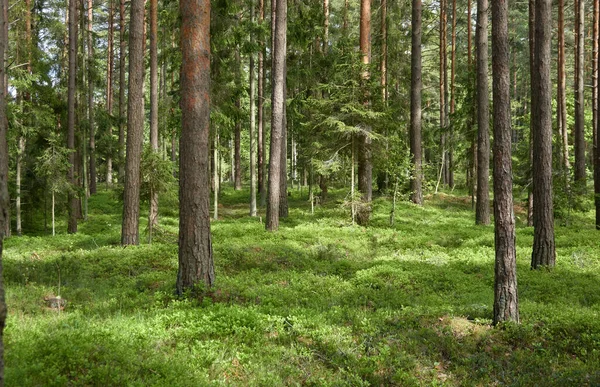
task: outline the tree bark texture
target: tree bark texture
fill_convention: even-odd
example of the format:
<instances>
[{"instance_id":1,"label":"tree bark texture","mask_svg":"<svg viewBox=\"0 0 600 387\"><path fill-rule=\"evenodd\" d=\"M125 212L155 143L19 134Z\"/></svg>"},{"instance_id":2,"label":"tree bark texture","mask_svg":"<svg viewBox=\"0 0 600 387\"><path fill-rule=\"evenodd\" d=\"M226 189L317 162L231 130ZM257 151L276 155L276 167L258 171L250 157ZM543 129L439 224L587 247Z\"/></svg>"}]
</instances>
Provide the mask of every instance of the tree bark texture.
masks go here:
<instances>
[{"instance_id":1,"label":"tree bark texture","mask_svg":"<svg viewBox=\"0 0 600 387\"><path fill-rule=\"evenodd\" d=\"M180 0L180 11L182 16L181 39L182 56L181 87L182 128L180 139L180 221L179 244L179 267L177 279L177 293L181 294L188 289L192 289L201 283L208 289L214 282L215 277L210 228L210 179L209 170L210 100L210 0Z\"/></svg>"},{"instance_id":2,"label":"tree bark texture","mask_svg":"<svg viewBox=\"0 0 600 387\"><path fill-rule=\"evenodd\" d=\"M585 133L584 100L585 62L584 51L585 43L584 39L585 35L584 26L584 21L585 17L584 10L585 0L576 0L576 57L577 66L576 64L575 106L574 146L575 160L574 180L581 189L585 189L586 176L585 157Z\"/></svg>"},{"instance_id":3,"label":"tree bark texture","mask_svg":"<svg viewBox=\"0 0 600 387\"><path fill-rule=\"evenodd\" d=\"M287 218L289 214L287 191L288 176L287 171L287 140L288 136L287 125L287 106L286 102L287 96L287 54L284 60L284 84L283 103L282 126L282 132L280 160L280 183L279 218Z\"/></svg>"},{"instance_id":4,"label":"tree bark texture","mask_svg":"<svg viewBox=\"0 0 600 387\"><path fill-rule=\"evenodd\" d=\"M158 128L159 124L158 113L158 60L158 41L157 37L158 23L158 0L150 0L150 77L150 144L153 151L158 153L159 147ZM149 215L149 226L153 227L158 224L158 193L153 191L150 198Z\"/></svg>"},{"instance_id":5,"label":"tree bark texture","mask_svg":"<svg viewBox=\"0 0 600 387\"><path fill-rule=\"evenodd\" d=\"M69 51L68 98L68 115L67 138L67 147L70 151L69 156L69 162L68 179L73 188L76 186L75 165L75 99L77 71L77 50L78 46L77 41L78 31L77 14L78 16L77 5L77 0L69 0ZM79 202L76 195L71 190L68 195L69 207L68 233L77 233L77 218Z\"/></svg>"},{"instance_id":6,"label":"tree bark texture","mask_svg":"<svg viewBox=\"0 0 600 387\"><path fill-rule=\"evenodd\" d=\"M567 128L566 84L565 65L565 44L564 21L564 0L558 0L558 54L557 95L557 123L560 147L561 167L564 169L565 183L568 189L569 181L570 167ZM534 6L532 4L535 0L530 0L530 54L531 72L535 71L533 66L534 54L533 46L534 38L532 35L535 23Z\"/></svg>"},{"instance_id":7,"label":"tree bark texture","mask_svg":"<svg viewBox=\"0 0 600 387\"><path fill-rule=\"evenodd\" d=\"M242 190L242 180L241 157L241 125L242 127L241 118L241 95L237 95L235 103L236 109L238 113L236 117L234 136L234 161L235 165L234 188L236 190ZM236 84L239 90L241 87L241 62L239 48L236 48L235 56L236 60Z\"/></svg>"},{"instance_id":8,"label":"tree bark texture","mask_svg":"<svg viewBox=\"0 0 600 387\"><path fill-rule=\"evenodd\" d=\"M600 143L600 118L599 116L594 127L593 146L594 179L594 192L596 216L595 225L597 230L600 230L600 151L599 147ZM596 22L598 23L598 8L599 0L594 0L594 6L596 18ZM595 107L600 114L600 91L596 90L598 94L596 102L599 105ZM598 67L595 74L600 75L600 59L595 62ZM599 82L597 78L597 87ZM600 28L596 31L600 30Z\"/></svg>"},{"instance_id":9,"label":"tree bark texture","mask_svg":"<svg viewBox=\"0 0 600 387\"><path fill-rule=\"evenodd\" d=\"M596 128L598 120L598 64L599 32L600 10L600 0L593 0L593 21L592 44L592 99L593 121L592 128Z\"/></svg>"},{"instance_id":10,"label":"tree bark texture","mask_svg":"<svg viewBox=\"0 0 600 387\"><path fill-rule=\"evenodd\" d=\"M477 0L477 7L476 43L477 47L477 109L478 132L477 149L477 190L476 213L476 224L485 225L490 225L489 180L490 146L489 119L489 95L488 72L488 23L489 7L488 0Z\"/></svg>"},{"instance_id":11,"label":"tree bark texture","mask_svg":"<svg viewBox=\"0 0 600 387\"><path fill-rule=\"evenodd\" d=\"M88 114L89 136L89 153L90 151L89 160L89 190L90 194L95 194L97 191L97 177L96 158L95 133L94 110L94 69L95 65L94 60L93 18L93 0L88 0L87 9L87 37L88 59Z\"/></svg>"},{"instance_id":12,"label":"tree bark texture","mask_svg":"<svg viewBox=\"0 0 600 387\"><path fill-rule=\"evenodd\" d=\"M357 222L361 225L366 225L370 217L370 203L372 199L372 166L371 141L368 131L371 129L365 128L358 135L357 151L358 165L358 188L361 194L362 206L358 208L357 217ZM363 67L362 79L366 84L370 76L368 68L370 61L370 48L371 8L370 0L361 0L360 19L360 50ZM369 96L365 86L365 104L369 105Z\"/></svg>"},{"instance_id":13,"label":"tree bark texture","mask_svg":"<svg viewBox=\"0 0 600 387\"><path fill-rule=\"evenodd\" d=\"M533 118L533 164L534 236L531 267L536 269L542 266L553 267L555 263L555 250L552 187L552 126L551 117L552 113L551 98L552 92L550 74L550 68L551 52L550 48L551 36L551 0L535 0L535 12L534 65L535 70L531 75L533 90L532 100Z\"/></svg>"},{"instance_id":14,"label":"tree bark texture","mask_svg":"<svg viewBox=\"0 0 600 387\"><path fill-rule=\"evenodd\" d=\"M416 204L423 205L422 184L422 111L421 107L422 99L422 56L421 47L422 25L422 0L412 0L412 24L411 28L412 32L411 45L411 110L410 133L410 148L412 168L412 174L410 183L411 189L411 201Z\"/></svg>"},{"instance_id":15,"label":"tree bark texture","mask_svg":"<svg viewBox=\"0 0 600 387\"><path fill-rule=\"evenodd\" d=\"M118 151L119 157L119 181L123 181L125 174L125 136L126 114L126 102L125 98L126 84L125 76L126 56L126 46L125 13L125 0L120 0L119 13L120 18L119 21L120 54L119 63L119 137L118 141L119 147Z\"/></svg>"},{"instance_id":16,"label":"tree bark texture","mask_svg":"<svg viewBox=\"0 0 600 387\"><path fill-rule=\"evenodd\" d=\"M494 325L506 321L519 321L516 266L516 249L515 222L512 191L511 130L510 79L509 60L510 62L508 31L508 0L492 0L492 40L493 92L494 112L493 116L494 134L494 207L495 239L495 268L493 321Z\"/></svg>"},{"instance_id":17,"label":"tree bark texture","mask_svg":"<svg viewBox=\"0 0 600 387\"><path fill-rule=\"evenodd\" d=\"M113 82L114 60L114 15L113 0L109 0L108 11L109 12L108 19L107 50L107 74L106 97L106 107L109 117L112 117L113 113ZM113 178L112 179L113 169L113 164L112 145L110 145L109 148L106 162L107 166L106 177L106 182L109 187L112 186ZM108 134L110 139L110 144L112 144L112 137L113 129L112 123L109 123L108 128Z\"/></svg>"},{"instance_id":18,"label":"tree bark texture","mask_svg":"<svg viewBox=\"0 0 600 387\"><path fill-rule=\"evenodd\" d=\"M266 229L269 231L276 231L279 226L279 213L281 166L281 152L283 133L283 119L285 99L285 63L287 40L286 34L287 30L287 0L274 0L272 4L275 4L275 23L273 41L272 96L271 131L268 192L268 197L266 223Z\"/></svg>"},{"instance_id":19,"label":"tree bark texture","mask_svg":"<svg viewBox=\"0 0 600 387\"><path fill-rule=\"evenodd\" d=\"M250 130L249 134L250 140L250 147L249 151L250 167L250 216L257 216L257 210L256 163L255 155L256 129L256 107L255 94L256 84L255 65L254 54L251 52L249 62L249 87L250 115ZM251 20L253 24L255 21L254 1L252 1L250 6L251 8ZM251 42L254 43L254 38L251 36Z\"/></svg>"},{"instance_id":20,"label":"tree bark texture","mask_svg":"<svg viewBox=\"0 0 600 387\"><path fill-rule=\"evenodd\" d=\"M265 44L264 40L260 42L260 49L258 55L258 95L257 99L258 105L257 132L257 163L258 191L260 197L259 201L261 207L266 205L266 189L265 184L266 176L265 149L266 141L264 141L264 93L266 77L266 70L264 64L264 58L266 57ZM265 7L264 0L259 0L259 24L264 23Z\"/></svg>"},{"instance_id":21,"label":"tree bark texture","mask_svg":"<svg viewBox=\"0 0 600 387\"><path fill-rule=\"evenodd\" d=\"M144 0L131 0L131 7L129 37L129 80L127 118L127 136L125 169L122 229L121 240L121 245L139 245L139 233L140 167L143 140L144 118L144 97L143 93L144 63Z\"/></svg>"}]
</instances>

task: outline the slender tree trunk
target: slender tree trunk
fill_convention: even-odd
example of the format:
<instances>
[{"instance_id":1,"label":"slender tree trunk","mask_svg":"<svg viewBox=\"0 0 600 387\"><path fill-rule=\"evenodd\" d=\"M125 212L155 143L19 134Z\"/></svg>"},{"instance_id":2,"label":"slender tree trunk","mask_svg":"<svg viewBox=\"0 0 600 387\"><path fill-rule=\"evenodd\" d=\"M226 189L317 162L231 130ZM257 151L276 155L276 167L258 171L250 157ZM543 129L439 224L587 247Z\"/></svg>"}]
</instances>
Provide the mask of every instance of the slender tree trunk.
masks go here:
<instances>
[{"instance_id":1,"label":"slender tree trunk","mask_svg":"<svg viewBox=\"0 0 600 387\"><path fill-rule=\"evenodd\" d=\"M93 23L93 0L88 0L87 9L87 16L88 20L87 27L88 65L88 112L90 157L89 162L90 175L89 180L89 190L90 194L95 194L97 191L97 178L96 161L95 138L94 105L94 54Z\"/></svg>"},{"instance_id":2,"label":"slender tree trunk","mask_svg":"<svg viewBox=\"0 0 600 387\"><path fill-rule=\"evenodd\" d=\"M516 249L515 220L513 207L512 184L511 139L510 71L509 66L510 60L508 30L508 0L492 0L492 36L493 92L494 112L493 116L494 136L494 212L495 234L495 270L494 293L494 308L493 325L507 321L519 322L516 264Z\"/></svg>"},{"instance_id":3,"label":"slender tree trunk","mask_svg":"<svg viewBox=\"0 0 600 387\"><path fill-rule=\"evenodd\" d=\"M441 176L443 185L448 185L448 164L447 133L446 133L448 124L447 121L447 51L447 0L440 0L440 23L439 27L440 55L440 72L439 76L440 98L440 137L441 159Z\"/></svg>"},{"instance_id":4,"label":"slender tree trunk","mask_svg":"<svg viewBox=\"0 0 600 387\"><path fill-rule=\"evenodd\" d=\"M536 112L533 108L533 101L536 96L536 91L534 87L533 79L530 78L530 94L532 106L530 112L530 123L529 146L529 159L528 178L529 184L527 206L528 210L527 219L527 225L531 228L533 225L533 213L534 209L533 202L533 144L534 120L534 116ZM529 37L529 50L530 74L532 74L536 71L535 64L535 0L529 0L529 19L528 21L529 29L528 33ZM560 89L560 79L563 79L563 86L562 90L563 94L562 99L564 106L564 70L563 73L563 77L559 79L559 91ZM563 43L562 50L564 59L564 34L563 37Z\"/></svg>"},{"instance_id":5,"label":"slender tree trunk","mask_svg":"<svg viewBox=\"0 0 600 387\"><path fill-rule=\"evenodd\" d=\"M477 4L477 22L476 33L477 55L477 118L478 122L477 169L477 191L476 214L476 224L485 225L490 225L489 181L490 145L489 120L489 96L488 73L488 11L489 9L488 0L478 0Z\"/></svg>"},{"instance_id":6,"label":"slender tree trunk","mask_svg":"<svg viewBox=\"0 0 600 387\"><path fill-rule=\"evenodd\" d=\"M122 182L125 176L125 136L126 114L126 102L125 98L126 82L125 78L126 64L126 47L125 12L125 0L120 0L120 21L119 19L120 27L119 34L120 38L119 81L119 176L119 181Z\"/></svg>"},{"instance_id":7,"label":"slender tree trunk","mask_svg":"<svg viewBox=\"0 0 600 387\"><path fill-rule=\"evenodd\" d=\"M280 183L279 218L287 218L289 214L287 191L287 182L288 178L287 167L287 110L286 102L287 98L287 54L284 63L284 88L283 103L282 126L282 140L280 158Z\"/></svg>"},{"instance_id":8,"label":"slender tree trunk","mask_svg":"<svg viewBox=\"0 0 600 387\"><path fill-rule=\"evenodd\" d=\"M215 166L213 169L214 197L213 200L213 219L218 221L218 212L220 185L220 176L219 172L220 168L218 166L220 158L219 151L219 132L217 127L215 127L213 157Z\"/></svg>"},{"instance_id":9,"label":"slender tree trunk","mask_svg":"<svg viewBox=\"0 0 600 387\"><path fill-rule=\"evenodd\" d=\"M593 0L593 17L592 48L592 100L593 122L592 128L596 128L598 121L598 59L599 37L600 4L600 0Z\"/></svg>"},{"instance_id":10,"label":"slender tree trunk","mask_svg":"<svg viewBox=\"0 0 600 387\"><path fill-rule=\"evenodd\" d=\"M158 0L150 0L150 144L153 151L159 152L158 129L158 42L157 36L158 30L158 14L157 10L158 6ZM149 226L155 227L158 223L158 192L153 192L150 198L149 215Z\"/></svg>"},{"instance_id":11,"label":"slender tree trunk","mask_svg":"<svg viewBox=\"0 0 600 387\"><path fill-rule=\"evenodd\" d=\"M3 335L7 313L2 273L2 262L3 240L7 235L6 230L10 230L9 220L8 170L8 150L7 137L8 123L6 113L7 79L6 74L6 52L8 44L8 19L7 21L8 0L1 0L2 8L0 12L0 386L4 386L4 354Z\"/></svg>"},{"instance_id":12,"label":"slender tree trunk","mask_svg":"<svg viewBox=\"0 0 600 387\"><path fill-rule=\"evenodd\" d=\"M209 147L210 125L210 0L180 0L180 11L182 16L181 39L182 52L181 91L182 126L180 141L180 222L179 245L179 267L177 279L177 293L181 294L188 289L192 289L201 283L207 288L211 288L215 278L211 239L209 210L210 204Z\"/></svg>"},{"instance_id":13,"label":"slender tree trunk","mask_svg":"<svg viewBox=\"0 0 600 387\"><path fill-rule=\"evenodd\" d=\"M457 24L456 15L456 0L453 0L452 9L452 35L451 39L452 41L451 62L452 60L451 68L450 91L450 115L454 114L455 110L455 83L456 61L456 22ZM449 126L448 147L448 183L451 189L455 187L454 179L454 126L451 122Z\"/></svg>"},{"instance_id":14,"label":"slender tree trunk","mask_svg":"<svg viewBox=\"0 0 600 387\"><path fill-rule=\"evenodd\" d=\"M124 192L123 214L121 240L121 245L139 245L139 231L140 167L143 139L144 119L144 97L143 93L144 63L144 0L131 0L131 7L129 37L129 89L127 115L127 135Z\"/></svg>"},{"instance_id":15,"label":"slender tree trunk","mask_svg":"<svg viewBox=\"0 0 600 387\"><path fill-rule=\"evenodd\" d=\"M371 142L369 134L370 129L365 127L358 135L357 150L358 166L357 170L358 174L358 189L361 194L362 204L358 209L357 214L357 223L361 225L366 225L369 220L371 211L372 189L372 177ZM366 84L370 76L369 72L371 41L370 37L371 21L371 5L370 0L361 0L360 21L360 50L363 67L362 79L364 83L365 94L364 102L367 106L370 102Z\"/></svg>"},{"instance_id":16,"label":"slender tree trunk","mask_svg":"<svg viewBox=\"0 0 600 387\"><path fill-rule=\"evenodd\" d=\"M255 63L254 58L254 54L250 52L249 67L249 80L250 88L249 86L250 114L250 131L249 135L250 139L250 149L249 153L250 165L250 216L257 216L257 201L256 172L255 147L256 117L255 92L256 86ZM254 12L255 6L254 1L250 4L251 10L251 20L253 24L255 21L255 14ZM252 45L254 43L254 39L252 35L251 40Z\"/></svg>"},{"instance_id":17,"label":"slender tree trunk","mask_svg":"<svg viewBox=\"0 0 600 387\"><path fill-rule=\"evenodd\" d=\"M599 147L600 143L600 118L599 116L593 129L593 153L594 175L594 192L596 216L595 225L597 230L600 230L600 151ZM597 27L596 32L597 35L600 29L598 25L599 21L598 13L599 1L595 0L594 3L594 9ZM596 84L598 87L600 82L598 79L598 75L600 75L600 60L596 59ZM598 113L600 113L600 92L597 88L597 93L596 108ZM598 37L596 34L595 39L597 42Z\"/></svg>"},{"instance_id":18,"label":"slender tree trunk","mask_svg":"<svg viewBox=\"0 0 600 387\"><path fill-rule=\"evenodd\" d=\"M412 0L412 12L411 65L411 110L410 133L410 148L412 168L411 184L411 201L416 204L423 205L422 184L422 141L421 137L422 123L422 111L421 107L422 99L422 55L421 51L422 21L422 4L421 0Z\"/></svg>"},{"instance_id":19,"label":"slender tree trunk","mask_svg":"<svg viewBox=\"0 0 600 387\"><path fill-rule=\"evenodd\" d=\"M242 180L241 157L241 114L238 114L236 120L234 138L234 161L235 165L234 184L234 190L242 190ZM236 85L239 91L241 87L241 63L239 47L235 50L236 66ZM241 113L241 94L238 94L235 102L236 110Z\"/></svg>"},{"instance_id":20,"label":"slender tree trunk","mask_svg":"<svg viewBox=\"0 0 600 387\"><path fill-rule=\"evenodd\" d=\"M266 205L266 189L265 185L266 177L265 149L266 143L264 129L264 102L265 98L264 94L266 77L266 70L264 62L266 55L266 43L261 39L260 48L258 55L258 114L257 139L258 183L258 192L260 196L260 206L263 207ZM264 0L259 0L259 24L263 25L264 21L265 9Z\"/></svg>"},{"instance_id":21,"label":"slender tree trunk","mask_svg":"<svg viewBox=\"0 0 600 387\"><path fill-rule=\"evenodd\" d=\"M585 137L584 128L585 124L584 107L584 91L585 71L584 54L585 40L584 21L585 17L584 10L585 0L577 0L576 3L576 59L577 63L576 68L575 111L574 142L575 164L574 179L581 190L585 191L586 178L585 155Z\"/></svg>"},{"instance_id":22,"label":"slender tree trunk","mask_svg":"<svg viewBox=\"0 0 600 387\"><path fill-rule=\"evenodd\" d=\"M283 134L283 121L285 98L285 62L287 42L286 43L287 23L287 0L274 0L272 4L275 5L273 15L276 17L271 21L275 24L273 37L272 100L271 135L269 169L269 185L266 224L267 231L276 231L279 226L279 213L281 166L281 150Z\"/></svg>"},{"instance_id":23,"label":"slender tree trunk","mask_svg":"<svg viewBox=\"0 0 600 387\"><path fill-rule=\"evenodd\" d=\"M569 189L569 179L570 167L568 141L567 128L566 86L565 65L565 45L564 22L564 0L558 0L558 72L557 79L558 83L557 88L557 123L559 138L559 142L561 150L561 165L565 179L566 188ZM534 38L531 31L534 27L530 27L530 61L533 65L534 56L533 45ZM533 26L535 21L534 8L531 4L534 0L530 0L530 25ZM536 70L531 66L531 72Z\"/></svg>"},{"instance_id":24,"label":"slender tree trunk","mask_svg":"<svg viewBox=\"0 0 600 387\"><path fill-rule=\"evenodd\" d=\"M77 41L78 32L77 13L77 0L69 0L69 63L68 86L68 118L67 147L70 151L69 156L69 163L68 180L73 187L76 187L75 166L75 98L77 71L77 50L78 46ZM77 233L78 198L71 190L68 195L69 207L68 233Z\"/></svg>"},{"instance_id":25,"label":"slender tree trunk","mask_svg":"<svg viewBox=\"0 0 600 387\"><path fill-rule=\"evenodd\" d=\"M109 0L109 5L107 47L107 76L106 99L106 107L109 117L112 118L113 112L113 82L114 60L114 17L113 0ZM106 163L107 167L106 176L106 182L108 187L111 187L113 182L113 158L112 137L113 129L112 120L108 124L109 148Z\"/></svg>"},{"instance_id":26,"label":"slender tree trunk","mask_svg":"<svg viewBox=\"0 0 600 387\"><path fill-rule=\"evenodd\" d=\"M535 0L535 15L534 66L535 70L531 75L533 87L532 105L533 115L533 162L534 236L531 267L535 269L543 266L553 267L555 263L554 223L552 193L552 140L550 58L551 26L551 0Z\"/></svg>"},{"instance_id":27,"label":"slender tree trunk","mask_svg":"<svg viewBox=\"0 0 600 387\"><path fill-rule=\"evenodd\" d=\"M385 107L387 99L387 57L388 53L387 40L388 35L387 26L387 0L381 0L381 40L382 38L381 47L380 76L380 81L382 96L382 101Z\"/></svg>"}]
</instances>

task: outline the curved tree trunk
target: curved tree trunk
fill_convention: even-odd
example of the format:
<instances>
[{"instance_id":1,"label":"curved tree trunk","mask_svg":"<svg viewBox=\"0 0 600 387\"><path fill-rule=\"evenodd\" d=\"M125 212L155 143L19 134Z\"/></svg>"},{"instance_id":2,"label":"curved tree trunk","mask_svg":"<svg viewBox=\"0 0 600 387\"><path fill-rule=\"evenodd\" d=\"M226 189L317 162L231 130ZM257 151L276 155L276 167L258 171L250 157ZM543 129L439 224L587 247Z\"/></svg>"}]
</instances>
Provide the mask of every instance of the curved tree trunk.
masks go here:
<instances>
[{"instance_id":1,"label":"curved tree trunk","mask_svg":"<svg viewBox=\"0 0 600 387\"><path fill-rule=\"evenodd\" d=\"M421 108L422 78L422 61L421 46L422 24L422 4L421 0L412 0L412 18L411 69L411 111L410 134L410 148L412 168L411 185L411 201L416 204L423 205L422 184L422 153L421 124L422 112Z\"/></svg>"},{"instance_id":2,"label":"curved tree trunk","mask_svg":"<svg viewBox=\"0 0 600 387\"><path fill-rule=\"evenodd\" d=\"M121 245L139 245L139 221L140 179L140 166L143 140L144 118L144 101L143 88L144 66L144 0L131 0L131 10L129 36L129 89L127 115L127 135L123 211Z\"/></svg>"},{"instance_id":3,"label":"curved tree trunk","mask_svg":"<svg viewBox=\"0 0 600 387\"><path fill-rule=\"evenodd\" d=\"M493 116L494 136L494 212L495 234L495 270L494 293L494 312L493 321L494 325L504 321L519 321L516 266L515 225L512 190L511 128L510 84L508 24L508 0L492 0L492 38L493 92L494 112Z\"/></svg>"},{"instance_id":4,"label":"curved tree trunk","mask_svg":"<svg viewBox=\"0 0 600 387\"><path fill-rule=\"evenodd\" d=\"M182 127L180 141L180 195L179 266L176 285L177 293L181 294L201 283L207 288L211 287L215 278L210 229L210 187L209 164L210 110L210 0L180 0L180 11L182 16L181 39L182 54L181 93Z\"/></svg>"},{"instance_id":5,"label":"curved tree trunk","mask_svg":"<svg viewBox=\"0 0 600 387\"><path fill-rule=\"evenodd\" d=\"M476 43L477 45L477 109L478 131L477 160L477 191L476 214L476 224L486 225L490 224L489 181L490 145L489 120L489 96L488 73L488 9L489 5L487 0L478 0L477 11Z\"/></svg>"}]
</instances>

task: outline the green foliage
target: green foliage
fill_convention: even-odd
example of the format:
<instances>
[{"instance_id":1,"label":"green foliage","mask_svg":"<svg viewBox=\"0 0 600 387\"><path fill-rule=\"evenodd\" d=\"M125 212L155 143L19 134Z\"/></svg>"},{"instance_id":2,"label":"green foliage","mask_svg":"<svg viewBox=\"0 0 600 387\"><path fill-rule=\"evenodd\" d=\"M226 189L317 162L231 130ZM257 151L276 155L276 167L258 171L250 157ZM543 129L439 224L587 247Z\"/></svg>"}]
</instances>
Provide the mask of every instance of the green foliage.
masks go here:
<instances>
[{"instance_id":1,"label":"green foliage","mask_svg":"<svg viewBox=\"0 0 600 387\"><path fill-rule=\"evenodd\" d=\"M589 213L574 213L571 226L557 228L558 265L552 272L529 271L532 230L521 225L525 215L517 210L517 251L522 324L491 328L493 289L493 229L473 226L469 197L439 194L421 207L399 201L395 226L388 227L389 201L382 198L374 200L371 228L349 226L347 210L339 207L346 191L330 190L331 200L311 215L305 196L293 191L290 200L291 215L277 233L267 233L259 220L247 217L246 192L223 187L221 219L211 224L217 276L216 286L195 297L179 298L173 293L177 269L177 229L176 202L161 202L161 227L173 234L171 239L155 239L153 245L119 247L120 210L106 190L90 198L89 221L81 224L78 235L12 237L5 242L4 273L9 315L5 336L6 383L21 386L48 385L279 385L302 384L325 385L533 385L544 379L548 385L593 385L600 382L600 324L597 320L599 252ZM60 273L61 295L68 305L60 312L45 306L44 298L57 294Z\"/></svg>"},{"instance_id":2,"label":"green foliage","mask_svg":"<svg viewBox=\"0 0 600 387\"><path fill-rule=\"evenodd\" d=\"M160 152L155 152L148 144L143 151L140 171L141 175L141 181L140 196L142 200L148 202L152 193L161 194L168 191L176 182L173 176L173 163L169 160L165 160Z\"/></svg>"}]
</instances>

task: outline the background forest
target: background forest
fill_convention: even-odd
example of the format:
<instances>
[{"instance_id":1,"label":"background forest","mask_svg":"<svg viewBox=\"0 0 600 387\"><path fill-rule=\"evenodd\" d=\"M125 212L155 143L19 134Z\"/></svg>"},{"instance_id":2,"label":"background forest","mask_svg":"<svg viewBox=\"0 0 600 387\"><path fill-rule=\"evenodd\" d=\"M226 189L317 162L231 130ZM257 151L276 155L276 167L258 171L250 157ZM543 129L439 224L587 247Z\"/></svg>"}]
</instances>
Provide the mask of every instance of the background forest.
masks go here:
<instances>
[{"instance_id":1,"label":"background forest","mask_svg":"<svg viewBox=\"0 0 600 387\"><path fill-rule=\"evenodd\" d=\"M600 383L599 267L600 263L600 152L596 152L598 127L598 46L600 1L374 0L271 0L192 1L148 0L3 0L0 57L4 58L1 80L2 103L0 165L4 279L8 312L5 333L5 380L8 385L446 385L595 385Z\"/></svg>"}]
</instances>

